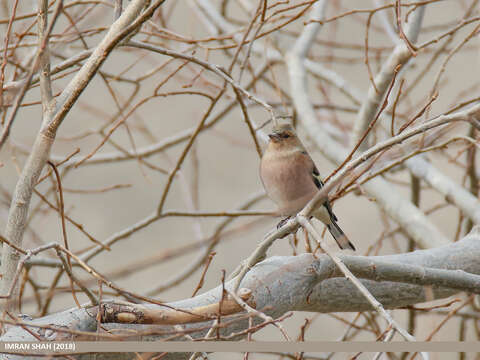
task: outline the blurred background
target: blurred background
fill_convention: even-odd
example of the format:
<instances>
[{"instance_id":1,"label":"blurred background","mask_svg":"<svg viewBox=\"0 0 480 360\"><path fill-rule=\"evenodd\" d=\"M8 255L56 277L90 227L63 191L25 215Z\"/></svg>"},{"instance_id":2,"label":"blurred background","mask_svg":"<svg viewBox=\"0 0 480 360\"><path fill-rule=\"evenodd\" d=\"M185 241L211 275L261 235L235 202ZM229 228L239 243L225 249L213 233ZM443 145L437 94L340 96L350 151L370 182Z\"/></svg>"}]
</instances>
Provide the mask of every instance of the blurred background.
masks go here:
<instances>
[{"instance_id":1,"label":"blurred background","mask_svg":"<svg viewBox=\"0 0 480 360\"><path fill-rule=\"evenodd\" d=\"M236 211L253 199L258 199L248 209L269 212L275 206L264 194L258 172L259 156L233 91L228 87L210 112L209 105L224 85L222 79L194 64L133 47L122 46L115 50L68 114L57 135L50 159L57 163L69 159L57 168L61 171L65 213L85 230L66 222L69 247L77 254L85 254L95 246L88 236L105 243L137 225L157 210L170 175L185 151L189 133L207 115L207 126L200 132L182 162L166 196L163 211L196 212ZM196 57L229 70L235 80L281 113L297 117L291 101L287 69L281 58L291 48L309 17L312 1L269 1L263 26L256 15L264 1L232 0L228 1L166 1L152 19L143 26L134 39ZM266 233L276 226L280 218L269 216L249 216L234 218L225 225L225 216L200 217L170 216L156 220L111 244L111 251L103 250L90 259L89 264L122 288L166 302L191 297L200 280L209 254L214 252L199 293L220 285L223 270L230 274L242 260L248 257ZM401 74L404 84L395 109L399 125L407 122L427 104L435 91L439 94L419 121L442 114L479 96L479 1L428 1L418 45L452 32L418 52ZM324 23L307 57L340 75L364 97L371 85L365 60L367 28L369 65L374 75L378 73L395 46L396 26L395 7L368 13L393 1L328 1ZM356 246L358 254L390 254L408 251L409 240L389 217L362 191L351 191L333 203L341 227ZM57 19L50 41L52 67L98 44L114 20L116 1L64 1L64 9ZM28 91L17 116L8 141L0 153L0 232L4 230L15 185L43 119L38 82ZM19 1L6 50L3 42L1 53L6 55L2 118L4 119L18 90L14 82L24 77L36 50L36 3ZM65 274L45 266L32 266L24 280L21 311L35 317L76 306ZM326 124L334 138L350 149L349 140L359 105L333 85L309 73L308 81L309 97L316 107L318 121ZM426 184L422 184L420 208L450 242L462 237L469 226L457 208ZM312 321L305 340L339 340L357 313L319 314L297 312L282 323L294 339L307 318ZM51 242L64 242L59 214L34 193L23 248L29 249ZM466 170L468 144L461 143L429 153L429 159L446 175L469 189ZM476 340L479 333L477 317L453 317L434 335L433 340ZM423 341L466 296L458 293L459 302L451 304L450 298L423 305L447 304L432 314L416 313L415 337ZM270 131L269 113L256 103L245 99L250 119L257 128L266 123L255 135L263 149L262 133ZM407 169L399 167L383 175L406 200L411 196L411 177ZM338 166L328 161L309 140L307 131L299 127L300 134L324 178ZM373 324L385 328L384 320L368 312L356 319L358 327L369 323L373 331L359 331L352 339L374 341L378 335ZM288 255L305 252L302 232L295 248L291 237L275 242L268 255ZM58 95L74 76L82 61L52 75L54 95ZM55 180L50 174L35 189L52 204L59 206ZM2 1L0 9L0 37L6 38L14 1ZM254 51L244 43L236 61L230 70L239 43L252 22L247 38L260 34ZM281 332L271 326L253 335L255 340L282 340ZM75 272L94 293L99 289L96 281L80 269ZM394 317L408 329L409 310L394 310ZM211 359L243 359L243 354L212 354ZM382 123L375 129L378 139L384 138L390 124ZM279 59L268 59L267 49L275 49L281 55ZM56 259L54 251L39 254L38 259ZM454 134L469 135L468 126L458 126ZM402 20L414 9L414 5L402 7ZM452 359L454 355L437 353L431 359ZM251 359L268 359L272 355L251 354ZM81 291L76 294L81 304L89 300ZM221 225L214 248L207 248ZM327 232L326 240L334 251L336 246ZM390 98L398 95L399 78ZM104 287L104 297L117 296ZM261 77L252 75L265 66ZM205 11L207 3L217 12ZM477 354L468 354L463 358L474 359ZM332 357L340 360L346 355L338 354ZM357 358L372 358L369 353ZM391 113L393 100L386 111Z\"/></svg>"}]
</instances>

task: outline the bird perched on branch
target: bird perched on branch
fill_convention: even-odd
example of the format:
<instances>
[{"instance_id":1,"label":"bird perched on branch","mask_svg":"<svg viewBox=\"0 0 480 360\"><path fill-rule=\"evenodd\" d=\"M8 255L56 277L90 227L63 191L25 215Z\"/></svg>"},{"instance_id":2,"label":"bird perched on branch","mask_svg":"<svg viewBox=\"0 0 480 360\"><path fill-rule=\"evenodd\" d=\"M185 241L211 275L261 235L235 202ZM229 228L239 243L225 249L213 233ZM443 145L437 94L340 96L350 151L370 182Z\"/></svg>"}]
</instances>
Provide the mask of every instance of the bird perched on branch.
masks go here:
<instances>
[{"instance_id":1,"label":"bird perched on branch","mask_svg":"<svg viewBox=\"0 0 480 360\"><path fill-rule=\"evenodd\" d=\"M300 211L316 194L323 185L317 168L290 124L282 124L275 127L269 136L270 140L265 152L262 157L260 167L260 176L267 194L277 205L280 214L290 217ZM355 248L338 225L337 218L333 212L329 201L327 199L312 215L324 223L341 249L350 249L355 250Z\"/></svg>"}]
</instances>

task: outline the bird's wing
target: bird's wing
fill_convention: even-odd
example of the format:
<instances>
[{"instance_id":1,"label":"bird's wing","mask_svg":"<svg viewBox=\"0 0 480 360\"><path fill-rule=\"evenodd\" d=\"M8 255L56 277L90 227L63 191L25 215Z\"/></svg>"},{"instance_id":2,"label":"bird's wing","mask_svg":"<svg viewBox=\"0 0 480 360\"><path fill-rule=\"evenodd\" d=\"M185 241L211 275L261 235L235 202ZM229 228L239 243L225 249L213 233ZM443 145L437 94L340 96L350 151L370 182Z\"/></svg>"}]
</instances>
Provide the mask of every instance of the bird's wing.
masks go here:
<instances>
[{"instance_id":1,"label":"bird's wing","mask_svg":"<svg viewBox=\"0 0 480 360\"><path fill-rule=\"evenodd\" d=\"M312 179L318 189L320 190L324 185L320 177L320 174L315 164L309 155L306 151L302 151L302 154L306 156L311 164L311 171ZM328 199L328 197L324 204L332 220L336 221L338 220L333 211L331 207L331 205Z\"/></svg>"}]
</instances>

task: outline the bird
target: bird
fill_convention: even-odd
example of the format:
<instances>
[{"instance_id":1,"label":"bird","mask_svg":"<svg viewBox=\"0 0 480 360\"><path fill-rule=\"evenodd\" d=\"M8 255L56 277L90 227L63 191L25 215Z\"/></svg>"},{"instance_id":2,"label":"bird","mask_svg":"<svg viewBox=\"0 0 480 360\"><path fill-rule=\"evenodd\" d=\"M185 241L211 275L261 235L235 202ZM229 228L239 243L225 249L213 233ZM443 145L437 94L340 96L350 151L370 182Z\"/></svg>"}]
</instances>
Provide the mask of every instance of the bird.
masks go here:
<instances>
[{"instance_id":1,"label":"bird","mask_svg":"<svg viewBox=\"0 0 480 360\"><path fill-rule=\"evenodd\" d=\"M314 162L308 153L291 125L283 123L276 125L268 136L269 141L260 162L260 177L268 197L277 204L279 214L288 217L280 222L277 227L281 227L286 220L300 211L316 194L324 185L320 178L320 174ZM344 233L337 223L338 219L333 212L328 198L320 207L313 212L312 216L323 222L341 249L350 249L355 251L355 247Z\"/></svg>"}]
</instances>

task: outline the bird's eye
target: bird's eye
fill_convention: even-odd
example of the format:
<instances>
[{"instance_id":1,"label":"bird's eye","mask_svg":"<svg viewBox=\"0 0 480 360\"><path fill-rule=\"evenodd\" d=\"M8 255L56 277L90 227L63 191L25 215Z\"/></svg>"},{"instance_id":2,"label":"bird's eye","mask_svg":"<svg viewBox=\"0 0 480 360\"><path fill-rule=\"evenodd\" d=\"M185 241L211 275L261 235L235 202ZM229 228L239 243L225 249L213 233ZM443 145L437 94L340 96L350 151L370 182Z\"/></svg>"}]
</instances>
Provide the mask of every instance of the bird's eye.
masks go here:
<instances>
[{"instance_id":1,"label":"bird's eye","mask_svg":"<svg viewBox=\"0 0 480 360\"><path fill-rule=\"evenodd\" d=\"M287 133L283 133L282 135L281 133L281 137L285 139L290 137L291 136Z\"/></svg>"}]
</instances>

